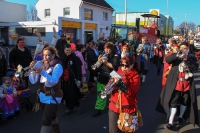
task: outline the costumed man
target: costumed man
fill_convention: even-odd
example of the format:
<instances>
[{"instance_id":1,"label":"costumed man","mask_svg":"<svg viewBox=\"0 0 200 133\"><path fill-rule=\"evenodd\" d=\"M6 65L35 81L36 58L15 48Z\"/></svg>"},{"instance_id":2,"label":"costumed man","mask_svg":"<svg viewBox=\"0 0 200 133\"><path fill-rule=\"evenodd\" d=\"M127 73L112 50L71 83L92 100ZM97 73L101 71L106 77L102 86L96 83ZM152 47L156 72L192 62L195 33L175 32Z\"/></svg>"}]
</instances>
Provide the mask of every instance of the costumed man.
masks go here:
<instances>
[{"instance_id":1,"label":"costumed man","mask_svg":"<svg viewBox=\"0 0 200 133\"><path fill-rule=\"evenodd\" d=\"M173 46L168 48L170 50L166 50L168 51L165 55L164 59L164 63L163 67L164 65L163 69L162 82L162 87L161 88L163 89L167 79L167 75L168 75L171 69L172 64L168 64L165 60L165 58L173 53L177 53L178 49L179 49L178 44L174 44Z\"/></svg>"},{"instance_id":2,"label":"costumed man","mask_svg":"<svg viewBox=\"0 0 200 133\"><path fill-rule=\"evenodd\" d=\"M172 66L172 67L163 90L162 90L160 98L156 108L157 111L162 113L167 114L167 118L170 120L166 126L167 129L172 130L174 125L174 118L176 114L180 117L179 118L177 122L178 125L182 125L184 121L192 123L194 125L199 123L199 121L197 103L196 89L195 87L194 80L192 72L198 69L198 64L196 58L193 54L188 54L189 52L188 48L188 44L183 42L180 47L180 51L176 53L171 54L170 56L166 57L166 62L173 65Z\"/></svg>"},{"instance_id":3,"label":"costumed man","mask_svg":"<svg viewBox=\"0 0 200 133\"><path fill-rule=\"evenodd\" d=\"M139 44L138 48L136 49L137 55L137 61L140 67L140 72L138 73L142 74L141 76L142 80L141 84L142 86L145 82L146 76L148 71L150 67L150 57L149 59L150 53L150 46L147 42L147 38L146 37L142 37L142 44Z\"/></svg>"},{"instance_id":4,"label":"costumed man","mask_svg":"<svg viewBox=\"0 0 200 133\"><path fill-rule=\"evenodd\" d=\"M157 75L160 75L161 66L163 62L164 52L164 47L161 41L161 39L157 39L156 42L156 44L154 46L154 51L155 53L154 60L157 67Z\"/></svg>"},{"instance_id":5,"label":"costumed man","mask_svg":"<svg viewBox=\"0 0 200 133\"><path fill-rule=\"evenodd\" d=\"M107 42L104 47L104 50L107 57L107 59L103 58L105 56L102 56L102 55L98 57L98 61L100 61L102 63L101 66L96 69L97 75L97 98L95 106L95 110L96 110L92 117L95 117L101 115L101 111L105 109L106 105L106 99L102 99L100 96L100 92L103 91L105 86L108 82L110 78L110 73L114 70L116 71L118 69L119 65L119 58L115 51L115 50L114 46L112 42Z\"/></svg>"}]
</instances>

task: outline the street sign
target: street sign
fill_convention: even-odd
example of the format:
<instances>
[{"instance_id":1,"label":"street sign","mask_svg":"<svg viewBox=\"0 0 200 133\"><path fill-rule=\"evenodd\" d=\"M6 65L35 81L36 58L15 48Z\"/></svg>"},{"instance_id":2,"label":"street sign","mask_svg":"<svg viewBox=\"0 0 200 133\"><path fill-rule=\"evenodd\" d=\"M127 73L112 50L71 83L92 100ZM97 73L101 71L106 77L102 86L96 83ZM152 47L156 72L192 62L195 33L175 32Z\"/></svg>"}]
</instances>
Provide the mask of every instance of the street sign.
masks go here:
<instances>
[{"instance_id":1,"label":"street sign","mask_svg":"<svg viewBox=\"0 0 200 133\"><path fill-rule=\"evenodd\" d=\"M62 30L59 30L58 33L59 36L63 35L62 34Z\"/></svg>"}]
</instances>

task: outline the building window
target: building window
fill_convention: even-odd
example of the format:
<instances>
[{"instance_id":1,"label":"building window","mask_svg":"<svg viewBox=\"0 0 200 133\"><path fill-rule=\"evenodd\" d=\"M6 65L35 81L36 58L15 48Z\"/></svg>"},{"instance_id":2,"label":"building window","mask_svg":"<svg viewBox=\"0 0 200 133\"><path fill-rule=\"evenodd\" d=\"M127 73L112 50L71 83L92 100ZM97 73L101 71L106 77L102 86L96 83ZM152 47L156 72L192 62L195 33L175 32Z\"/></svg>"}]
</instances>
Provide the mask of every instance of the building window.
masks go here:
<instances>
[{"instance_id":1,"label":"building window","mask_svg":"<svg viewBox=\"0 0 200 133\"><path fill-rule=\"evenodd\" d=\"M65 7L67 8L63 8L64 17L66 15L70 15L70 7Z\"/></svg>"},{"instance_id":2,"label":"building window","mask_svg":"<svg viewBox=\"0 0 200 133\"><path fill-rule=\"evenodd\" d=\"M46 34L46 33L45 29L46 31L45 27L29 27L27 28L17 28L15 29L16 33L20 36L36 36L35 33L35 31L37 31L41 33L41 36L45 36Z\"/></svg>"},{"instance_id":3,"label":"building window","mask_svg":"<svg viewBox=\"0 0 200 133\"><path fill-rule=\"evenodd\" d=\"M107 22L108 18L108 13L104 12L103 13L103 20L106 20Z\"/></svg>"},{"instance_id":4,"label":"building window","mask_svg":"<svg viewBox=\"0 0 200 133\"><path fill-rule=\"evenodd\" d=\"M45 17L50 17L50 9L45 9Z\"/></svg>"},{"instance_id":5,"label":"building window","mask_svg":"<svg viewBox=\"0 0 200 133\"><path fill-rule=\"evenodd\" d=\"M93 10L89 9L86 9L85 7L84 12L84 19L87 20L93 20Z\"/></svg>"}]
</instances>

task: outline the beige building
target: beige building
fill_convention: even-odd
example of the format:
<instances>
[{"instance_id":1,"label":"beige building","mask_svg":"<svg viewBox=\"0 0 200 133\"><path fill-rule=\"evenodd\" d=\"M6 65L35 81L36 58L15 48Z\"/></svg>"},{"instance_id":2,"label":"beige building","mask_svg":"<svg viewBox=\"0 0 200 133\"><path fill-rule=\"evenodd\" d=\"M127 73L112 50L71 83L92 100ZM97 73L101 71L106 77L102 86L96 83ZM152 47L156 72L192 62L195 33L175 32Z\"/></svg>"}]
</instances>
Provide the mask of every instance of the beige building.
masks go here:
<instances>
[{"instance_id":1,"label":"beige building","mask_svg":"<svg viewBox=\"0 0 200 133\"><path fill-rule=\"evenodd\" d=\"M196 31L197 33L200 32L200 26L199 24L196 28Z\"/></svg>"}]
</instances>

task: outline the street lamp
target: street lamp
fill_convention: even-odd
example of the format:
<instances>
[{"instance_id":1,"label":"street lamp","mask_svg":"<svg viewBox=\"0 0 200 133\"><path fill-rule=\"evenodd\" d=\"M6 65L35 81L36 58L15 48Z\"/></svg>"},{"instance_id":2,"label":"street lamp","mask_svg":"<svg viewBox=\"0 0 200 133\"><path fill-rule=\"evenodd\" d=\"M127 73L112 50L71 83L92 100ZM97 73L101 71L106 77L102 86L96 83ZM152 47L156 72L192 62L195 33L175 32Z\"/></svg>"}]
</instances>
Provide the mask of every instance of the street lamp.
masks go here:
<instances>
[{"instance_id":1,"label":"street lamp","mask_svg":"<svg viewBox=\"0 0 200 133\"><path fill-rule=\"evenodd\" d=\"M125 26L127 23L127 0L123 1L125 2Z\"/></svg>"},{"instance_id":2,"label":"street lamp","mask_svg":"<svg viewBox=\"0 0 200 133\"><path fill-rule=\"evenodd\" d=\"M185 14L185 35L187 35L187 27L186 22L187 24L186 19L186 18L188 14Z\"/></svg>"},{"instance_id":3,"label":"street lamp","mask_svg":"<svg viewBox=\"0 0 200 133\"><path fill-rule=\"evenodd\" d=\"M167 0L166 7L166 19L167 17L166 22L166 37L168 34L168 22L169 24L168 20L169 18L168 11L168 3L169 5L168 1L169 0Z\"/></svg>"}]
</instances>

